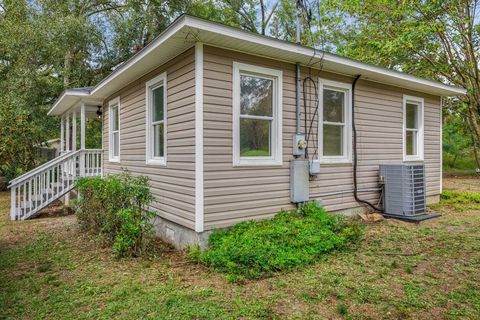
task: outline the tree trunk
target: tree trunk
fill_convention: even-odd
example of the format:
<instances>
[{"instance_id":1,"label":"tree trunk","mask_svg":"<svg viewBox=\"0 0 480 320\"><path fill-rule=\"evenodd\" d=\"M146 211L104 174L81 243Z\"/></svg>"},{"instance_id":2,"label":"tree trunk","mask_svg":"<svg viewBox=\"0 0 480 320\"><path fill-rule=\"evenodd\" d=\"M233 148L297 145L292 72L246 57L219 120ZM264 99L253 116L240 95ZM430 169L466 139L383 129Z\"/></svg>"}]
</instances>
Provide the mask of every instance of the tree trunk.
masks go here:
<instances>
[{"instance_id":1,"label":"tree trunk","mask_svg":"<svg viewBox=\"0 0 480 320\"><path fill-rule=\"evenodd\" d=\"M265 11L265 6L263 0L260 0L261 14L261 34L264 35L266 34L266 28Z\"/></svg>"},{"instance_id":2,"label":"tree trunk","mask_svg":"<svg viewBox=\"0 0 480 320\"><path fill-rule=\"evenodd\" d=\"M478 155L477 143L476 142L473 135L471 137L472 142L473 150L474 155L477 166L477 168L480 168L480 163Z\"/></svg>"},{"instance_id":3,"label":"tree trunk","mask_svg":"<svg viewBox=\"0 0 480 320\"><path fill-rule=\"evenodd\" d=\"M65 54L64 61L64 88L68 88L70 86L71 80L70 74L71 72L73 61L73 56L69 48Z\"/></svg>"},{"instance_id":4,"label":"tree trunk","mask_svg":"<svg viewBox=\"0 0 480 320\"><path fill-rule=\"evenodd\" d=\"M467 119L468 127L469 127L471 134L472 146L475 159L477 166L477 168L480 168L480 160L478 156L478 150L477 143L480 142L480 135L479 133L480 131L476 117L476 113L474 108L470 104L468 108Z\"/></svg>"},{"instance_id":5,"label":"tree trunk","mask_svg":"<svg viewBox=\"0 0 480 320\"><path fill-rule=\"evenodd\" d=\"M472 134L475 136L475 139L477 142L480 141L480 130L479 125L477 119L477 115L476 111L472 105L470 103L468 106L468 115L469 121L471 125L473 130Z\"/></svg>"}]
</instances>

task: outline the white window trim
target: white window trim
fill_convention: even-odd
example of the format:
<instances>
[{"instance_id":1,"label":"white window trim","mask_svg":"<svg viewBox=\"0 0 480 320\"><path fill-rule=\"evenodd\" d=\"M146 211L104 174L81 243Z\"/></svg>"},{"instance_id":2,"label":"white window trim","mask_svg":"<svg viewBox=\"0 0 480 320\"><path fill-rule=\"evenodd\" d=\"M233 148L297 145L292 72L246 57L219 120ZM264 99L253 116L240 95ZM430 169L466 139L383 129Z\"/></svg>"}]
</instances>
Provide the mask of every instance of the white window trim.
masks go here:
<instances>
[{"instance_id":1,"label":"white window trim","mask_svg":"<svg viewBox=\"0 0 480 320\"><path fill-rule=\"evenodd\" d=\"M241 63L233 62L233 166L275 166L282 165L283 161L282 156L282 99L283 91L282 87L283 77L283 72L279 70ZM246 73L262 77L273 78L274 82L274 89L272 121L272 135L271 139L272 157L240 157L240 73Z\"/></svg>"},{"instance_id":2,"label":"white window trim","mask_svg":"<svg viewBox=\"0 0 480 320\"><path fill-rule=\"evenodd\" d=\"M403 95L403 128L402 132L403 148L403 161L424 161L424 100L423 98L407 95ZM418 103L420 110L418 110L419 122L419 127L417 133L417 142L418 154L413 156L409 155L406 155L406 134L405 136L406 128L406 106L407 102Z\"/></svg>"},{"instance_id":3,"label":"white window trim","mask_svg":"<svg viewBox=\"0 0 480 320\"><path fill-rule=\"evenodd\" d=\"M146 106L146 165L158 165L167 166L167 108L167 76L165 72L146 82L146 94L145 92ZM151 106L152 98L152 89L162 84L164 88L164 118L163 122L164 126L164 157L153 157L153 141L151 138L153 137L152 126L152 104Z\"/></svg>"},{"instance_id":4,"label":"white window trim","mask_svg":"<svg viewBox=\"0 0 480 320\"><path fill-rule=\"evenodd\" d=\"M109 161L112 162L120 162L121 147L121 132L120 101L120 97L116 97L111 100L110 100L108 104L109 108L109 126L108 130L109 146ZM112 139L112 133L113 135L112 128L113 121L112 112L112 107L113 107L115 106L117 107L118 117L118 139L119 143L118 148L118 156L114 156L113 154Z\"/></svg>"},{"instance_id":5,"label":"white window trim","mask_svg":"<svg viewBox=\"0 0 480 320\"><path fill-rule=\"evenodd\" d=\"M351 101L352 84L334 81L319 78L318 80L319 96L319 101L318 122L319 120L318 131L319 157L320 163L327 164L331 164L352 163L352 123L351 114L352 110ZM323 94L324 88L331 88L331 89L345 92L345 96L346 104L344 112L345 118L344 122L345 128L343 135L343 156L323 156Z\"/></svg>"}]
</instances>

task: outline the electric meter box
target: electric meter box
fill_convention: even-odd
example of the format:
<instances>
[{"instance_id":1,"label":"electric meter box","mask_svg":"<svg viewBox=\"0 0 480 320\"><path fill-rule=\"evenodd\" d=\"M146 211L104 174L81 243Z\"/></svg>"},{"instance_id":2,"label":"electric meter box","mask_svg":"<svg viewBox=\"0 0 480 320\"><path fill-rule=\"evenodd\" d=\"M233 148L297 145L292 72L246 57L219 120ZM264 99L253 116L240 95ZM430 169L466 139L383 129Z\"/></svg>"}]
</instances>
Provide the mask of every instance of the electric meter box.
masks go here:
<instances>
[{"instance_id":1,"label":"electric meter box","mask_svg":"<svg viewBox=\"0 0 480 320\"><path fill-rule=\"evenodd\" d=\"M293 137L293 147L292 154L295 156L301 156L305 154L305 150L307 146L307 143L305 139L305 135L301 134L294 134Z\"/></svg>"}]
</instances>

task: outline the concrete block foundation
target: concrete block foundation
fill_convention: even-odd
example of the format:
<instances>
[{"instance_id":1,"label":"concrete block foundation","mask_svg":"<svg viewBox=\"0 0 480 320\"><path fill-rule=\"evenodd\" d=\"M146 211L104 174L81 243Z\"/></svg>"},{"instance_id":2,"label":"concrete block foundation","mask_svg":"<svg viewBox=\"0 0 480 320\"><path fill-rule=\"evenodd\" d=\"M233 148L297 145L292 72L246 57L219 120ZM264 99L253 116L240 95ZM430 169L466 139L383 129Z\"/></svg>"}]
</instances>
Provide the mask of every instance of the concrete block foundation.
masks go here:
<instances>
[{"instance_id":1,"label":"concrete block foundation","mask_svg":"<svg viewBox=\"0 0 480 320\"><path fill-rule=\"evenodd\" d=\"M163 218L156 216L152 222L156 236L157 236L164 241L171 244L178 249L184 249L190 245L199 245L202 250L206 248L208 244L208 238L212 231L207 231L199 233L193 230Z\"/></svg>"}]
</instances>

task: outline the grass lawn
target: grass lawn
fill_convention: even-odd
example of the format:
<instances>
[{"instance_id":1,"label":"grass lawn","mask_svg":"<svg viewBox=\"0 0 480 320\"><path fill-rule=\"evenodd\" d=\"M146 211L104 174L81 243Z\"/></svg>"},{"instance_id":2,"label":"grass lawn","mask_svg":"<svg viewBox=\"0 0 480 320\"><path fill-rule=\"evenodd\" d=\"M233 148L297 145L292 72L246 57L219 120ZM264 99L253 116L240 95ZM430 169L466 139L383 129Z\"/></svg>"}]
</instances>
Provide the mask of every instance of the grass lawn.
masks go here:
<instances>
[{"instance_id":1,"label":"grass lawn","mask_svg":"<svg viewBox=\"0 0 480 320\"><path fill-rule=\"evenodd\" d=\"M94 239L80 233L77 228L75 216L49 217L22 222L9 222L8 217L9 194L0 192L0 318L31 319L113 318L134 319L152 318L161 319L286 319L480 319L480 207L470 206L466 209L449 205L436 205L435 209L443 214L442 218L424 222L418 226L395 221L385 221L367 226L365 238L357 251L331 253L324 260L300 270L281 274L268 278L237 284L228 283L223 276L191 262L181 253L165 248L153 259L114 259L109 249L103 248ZM480 192L480 179L445 179L443 187Z\"/></svg>"}]
</instances>

